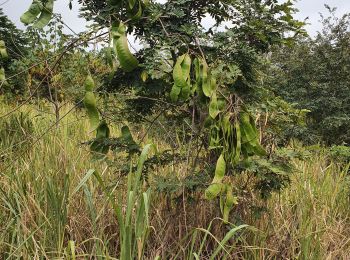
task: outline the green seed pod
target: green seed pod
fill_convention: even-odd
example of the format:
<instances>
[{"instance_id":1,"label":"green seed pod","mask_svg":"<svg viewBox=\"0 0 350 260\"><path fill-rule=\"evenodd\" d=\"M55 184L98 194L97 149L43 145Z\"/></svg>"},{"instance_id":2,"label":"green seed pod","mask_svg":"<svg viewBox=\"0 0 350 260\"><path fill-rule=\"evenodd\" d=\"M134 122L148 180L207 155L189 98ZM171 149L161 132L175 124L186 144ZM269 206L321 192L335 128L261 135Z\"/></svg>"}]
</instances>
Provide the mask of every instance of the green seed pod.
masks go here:
<instances>
[{"instance_id":1,"label":"green seed pod","mask_svg":"<svg viewBox=\"0 0 350 260\"><path fill-rule=\"evenodd\" d=\"M246 142L250 142L256 140L257 136L256 132L254 131L253 127L250 122L249 114L246 112L241 112L240 115L240 119L241 127L244 132L244 137L243 135L244 140L242 141Z\"/></svg>"},{"instance_id":2,"label":"green seed pod","mask_svg":"<svg viewBox=\"0 0 350 260\"><path fill-rule=\"evenodd\" d=\"M178 86L174 84L170 93L170 97L171 101L176 102L178 99L178 97L181 92L181 87Z\"/></svg>"},{"instance_id":3,"label":"green seed pod","mask_svg":"<svg viewBox=\"0 0 350 260\"><path fill-rule=\"evenodd\" d=\"M104 120L102 121L101 121L97 129L96 135L96 139L107 138L110 136L110 130L106 122Z\"/></svg>"},{"instance_id":4,"label":"green seed pod","mask_svg":"<svg viewBox=\"0 0 350 260\"><path fill-rule=\"evenodd\" d=\"M53 12L54 0L48 0L45 5L42 9L41 13L38 19L34 24L33 26L40 29L46 26L50 21L53 15Z\"/></svg>"},{"instance_id":5,"label":"green seed pod","mask_svg":"<svg viewBox=\"0 0 350 260\"><path fill-rule=\"evenodd\" d=\"M140 76L142 81L145 82L147 81L148 77L148 73L146 71L142 71L141 75Z\"/></svg>"},{"instance_id":6,"label":"green seed pod","mask_svg":"<svg viewBox=\"0 0 350 260\"><path fill-rule=\"evenodd\" d=\"M193 62L194 66L195 74L196 83L198 84L199 87L201 84L201 74L200 76L201 72L201 67L199 58L195 58Z\"/></svg>"},{"instance_id":7,"label":"green seed pod","mask_svg":"<svg viewBox=\"0 0 350 260\"><path fill-rule=\"evenodd\" d=\"M132 10L131 8L129 13L130 13L129 17L134 21L139 20L142 16L143 11L142 4L141 0L138 0L138 4L134 6L134 7ZM137 11L135 12L133 12L133 9L135 9L135 6L137 6Z\"/></svg>"},{"instance_id":8,"label":"green seed pod","mask_svg":"<svg viewBox=\"0 0 350 260\"><path fill-rule=\"evenodd\" d=\"M223 210L223 219L226 224L228 222L229 214L233 207L233 206L237 204L237 196L236 198L233 194L233 190L232 185L226 185L226 195Z\"/></svg>"},{"instance_id":9,"label":"green seed pod","mask_svg":"<svg viewBox=\"0 0 350 260\"><path fill-rule=\"evenodd\" d=\"M242 137L242 153L244 150L245 156L257 155L261 156L265 156L266 155L266 151L264 149L260 144L258 138L258 132L255 126L255 123L251 120L250 115L246 112L241 112L240 115L240 125Z\"/></svg>"},{"instance_id":10,"label":"green seed pod","mask_svg":"<svg viewBox=\"0 0 350 260\"><path fill-rule=\"evenodd\" d=\"M190 83L187 83L185 87L181 88L181 91L180 96L182 100L187 100L189 97L191 93L191 87Z\"/></svg>"},{"instance_id":11,"label":"green seed pod","mask_svg":"<svg viewBox=\"0 0 350 260\"><path fill-rule=\"evenodd\" d=\"M210 86L211 92L212 94L215 90L216 92L217 87L217 83L216 78L212 75L211 74L210 81Z\"/></svg>"},{"instance_id":12,"label":"green seed pod","mask_svg":"<svg viewBox=\"0 0 350 260\"><path fill-rule=\"evenodd\" d=\"M183 61L185 57L185 55L180 55L182 56L178 57L173 69L173 77L175 85L176 85L181 88L182 86L183 88L186 84L186 81L184 76L183 73L182 66L181 66Z\"/></svg>"},{"instance_id":13,"label":"green seed pod","mask_svg":"<svg viewBox=\"0 0 350 260\"><path fill-rule=\"evenodd\" d=\"M185 53L184 58L181 64L182 71L182 75L184 80L187 81L189 77L191 68L191 59L189 55Z\"/></svg>"},{"instance_id":14,"label":"green seed pod","mask_svg":"<svg viewBox=\"0 0 350 260\"><path fill-rule=\"evenodd\" d=\"M100 121L99 119L99 115L96 104L96 99L94 94L90 91L87 91L84 98L84 105L86 109L90 124L90 131L94 131L99 125Z\"/></svg>"},{"instance_id":15,"label":"green seed pod","mask_svg":"<svg viewBox=\"0 0 350 260\"><path fill-rule=\"evenodd\" d=\"M116 31L116 29L112 27L111 33L113 38L113 41L117 56L120 63L121 68L127 72L131 72L133 70L138 67L138 61L133 55L130 51L129 48L126 35L126 28L124 24L120 23L118 28Z\"/></svg>"},{"instance_id":16,"label":"green seed pod","mask_svg":"<svg viewBox=\"0 0 350 260\"><path fill-rule=\"evenodd\" d=\"M241 153L241 134L240 123L236 119L234 126L236 134L236 139L235 154L233 160L233 164L237 164L239 161Z\"/></svg>"},{"instance_id":17,"label":"green seed pod","mask_svg":"<svg viewBox=\"0 0 350 260\"><path fill-rule=\"evenodd\" d=\"M8 58L8 54L6 49L6 45L4 41L2 40L0 40L0 55L3 59L7 59Z\"/></svg>"},{"instance_id":18,"label":"green seed pod","mask_svg":"<svg viewBox=\"0 0 350 260\"><path fill-rule=\"evenodd\" d=\"M211 79L209 75L208 74L208 67L205 61L204 60L201 66L201 74L202 90L204 94L206 97L210 97L212 92L211 89Z\"/></svg>"},{"instance_id":19,"label":"green seed pod","mask_svg":"<svg viewBox=\"0 0 350 260\"><path fill-rule=\"evenodd\" d=\"M211 96L211 100L209 106L209 114L214 120L217 117L220 112L218 108L218 104L217 99L216 92L213 92Z\"/></svg>"},{"instance_id":20,"label":"green seed pod","mask_svg":"<svg viewBox=\"0 0 350 260\"><path fill-rule=\"evenodd\" d=\"M190 96L192 87L190 83L191 60L191 58L190 57L187 53L178 57L173 69L173 73L174 85L170 94L171 100L173 101L177 101L179 95L182 100L186 100Z\"/></svg>"},{"instance_id":21,"label":"green seed pod","mask_svg":"<svg viewBox=\"0 0 350 260\"><path fill-rule=\"evenodd\" d=\"M27 25L33 23L37 18L37 17L41 12L43 8L43 5L41 1L37 0L33 0L33 1L31 5L27 11L20 17L21 22Z\"/></svg>"},{"instance_id":22,"label":"green seed pod","mask_svg":"<svg viewBox=\"0 0 350 260\"><path fill-rule=\"evenodd\" d=\"M205 194L206 199L210 199L208 200L215 198L221 191L223 186L222 185L222 180L224 177L226 169L226 163L223 155L220 155L220 156L218 159L216 166L214 178L210 186L206 189Z\"/></svg>"},{"instance_id":23,"label":"green seed pod","mask_svg":"<svg viewBox=\"0 0 350 260\"><path fill-rule=\"evenodd\" d=\"M114 67L114 61L113 52L112 54L113 49L109 47L108 46L105 50L105 58L108 65L112 68Z\"/></svg>"},{"instance_id":24,"label":"green seed pod","mask_svg":"<svg viewBox=\"0 0 350 260\"><path fill-rule=\"evenodd\" d=\"M131 8L132 10L135 5L136 3L136 0L128 0L130 10Z\"/></svg>"},{"instance_id":25,"label":"green seed pod","mask_svg":"<svg viewBox=\"0 0 350 260\"><path fill-rule=\"evenodd\" d=\"M106 122L104 121L102 121L96 130L96 138L92 143L90 146L90 149L95 152L103 154L107 154L107 153L109 150L109 146L104 144L102 139L109 138L110 134L110 131L108 126Z\"/></svg>"},{"instance_id":26,"label":"green seed pod","mask_svg":"<svg viewBox=\"0 0 350 260\"><path fill-rule=\"evenodd\" d=\"M222 183L212 183L205 191L205 198L209 200L211 200L215 198L221 193L223 185Z\"/></svg>"},{"instance_id":27,"label":"green seed pod","mask_svg":"<svg viewBox=\"0 0 350 260\"><path fill-rule=\"evenodd\" d=\"M218 108L220 111L224 110L224 109L226 105L226 100L223 98L218 98L217 103L218 101Z\"/></svg>"},{"instance_id":28,"label":"green seed pod","mask_svg":"<svg viewBox=\"0 0 350 260\"><path fill-rule=\"evenodd\" d=\"M85 84L84 84L86 92L87 91L93 91L94 87L95 89L95 84L93 78L92 79L91 75L88 75L85 80Z\"/></svg>"},{"instance_id":29,"label":"green seed pod","mask_svg":"<svg viewBox=\"0 0 350 260\"><path fill-rule=\"evenodd\" d=\"M7 80L6 79L5 75L5 71L3 67L1 67L0 70L0 84L3 84L3 81Z\"/></svg>"}]
</instances>

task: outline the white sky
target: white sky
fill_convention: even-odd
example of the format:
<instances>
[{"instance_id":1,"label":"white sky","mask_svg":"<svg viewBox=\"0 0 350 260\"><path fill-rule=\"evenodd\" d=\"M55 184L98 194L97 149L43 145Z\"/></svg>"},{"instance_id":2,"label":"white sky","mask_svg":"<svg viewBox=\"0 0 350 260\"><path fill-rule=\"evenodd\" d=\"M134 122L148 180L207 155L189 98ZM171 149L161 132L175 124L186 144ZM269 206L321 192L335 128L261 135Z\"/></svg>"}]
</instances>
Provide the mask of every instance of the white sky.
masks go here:
<instances>
[{"instance_id":1,"label":"white sky","mask_svg":"<svg viewBox=\"0 0 350 260\"><path fill-rule=\"evenodd\" d=\"M307 17L309 17L308 21L310 24L306 28L311 36L315 35L321 28L321 24L319 22L320 17L319 12L326 14L326 10L323 5L327 3L330 7L338 7L337 14L339 16L350 12L350 0L298 0L296 6L300 12L296 16L299 20L303 20ZM69 10L68 6L69 0L56 0L55 5L54 12L62 14L63 19L67 25L69 25L74 31L79 32L85 30L86 21L78 17L78 10L79 8L77 0L73 0L73 9ZM0 0L0 8L2 8L5 14L20 28L24 28L19 19L22 13L24 13L28 8L32 1L33 0Z\"/></svg>"}]
</instances>

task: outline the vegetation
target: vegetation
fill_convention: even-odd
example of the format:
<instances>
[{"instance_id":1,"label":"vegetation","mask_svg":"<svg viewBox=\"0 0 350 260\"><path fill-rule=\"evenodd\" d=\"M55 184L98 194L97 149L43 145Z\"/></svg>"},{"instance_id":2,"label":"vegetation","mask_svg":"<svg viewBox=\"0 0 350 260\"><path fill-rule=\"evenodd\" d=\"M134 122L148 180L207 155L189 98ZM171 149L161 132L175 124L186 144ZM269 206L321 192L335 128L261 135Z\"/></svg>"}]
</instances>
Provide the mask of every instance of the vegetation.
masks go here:
<instances>
[{"instance_id":1,"label":"vegetation","mask_svg":"<svg viewBox=\"0 0 350 260\"><path fill-rule=\"evenodd\" d=\"M112 1L81 1L81 15L91 22L88 31L73 35L64 33L65 21L52 13L54 1L34 0L20 19L28 28L20 32L1 12L0 21L10 29L0 34L1 85L0 132L0 254L1 259L190 259L329 259L345 259L350 255L349 236L349 182L350 152L349 143L348 79L349 15L335 20L334 10L328 7L333 18L323 18L325 30L314 39L308 38L302 23L292 18L295 11L292 2L264 1L211 1L174 0L165 2L133 0ZM137 49L130 48L130 34L141 42ZM203 25L204 16L213 19L213 27ZM15 47L22 49L19 56L10 51ZM11 40L17 34L17 44Z\"/></svg>"},{"instance_id":2,"label":"vegetation","mask_svg":"<svg viewBox=\"0 0 350 260\"><path fill-rule=\"evenodd\" d=\"M277 49L272 61L274 65L270 72L273 76L272 83L275 87L277 93L288 101L296 103L298 107L310 110L308 117L308 131L299 133L299 138L304 135L303 140L307 142L323 141L329 145L334 144L338 144L349 143L350 116L349 97L349 47L350 40L349 35L350 20L349 13L340 18L336 18L334 14L335 10L327 7L330 13L330 17L322 17L323 27L322 32L319 32L315 39L307 38L300 38L296 46Z\"/></svg>"}]
</instances>

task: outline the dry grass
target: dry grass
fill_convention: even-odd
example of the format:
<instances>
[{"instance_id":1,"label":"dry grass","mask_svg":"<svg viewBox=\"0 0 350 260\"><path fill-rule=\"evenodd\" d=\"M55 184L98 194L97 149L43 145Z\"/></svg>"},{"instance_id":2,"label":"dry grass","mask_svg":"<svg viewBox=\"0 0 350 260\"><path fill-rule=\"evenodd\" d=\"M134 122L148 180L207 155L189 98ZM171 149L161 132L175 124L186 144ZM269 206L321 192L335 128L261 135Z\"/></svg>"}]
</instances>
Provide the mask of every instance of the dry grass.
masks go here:
<instances>
[{"instance_id":1,"label":"dry grass","mask_svg":"<svg viewBox=\"0 0 350 260\"><path fill-rule=\"evenodd\" d=\"M0 259L15 259L64 258L71 259L88 258L112 259L119 256L119 241L118 224L115 213L97 181L91 178L86 181L84 187L75 192L79 184L89 169L96 169L113 192L115 201L118 194L125 195L125 177L120 177L118 162L112 154L109 161L99 161L93 160L86 146L80 144L92 137L87 132L88 126L87 121L79 111L70 114L61 121L58 129L53 129L41 137L54 122L54 117L26 105L22 110L33 124L31 129L24 135L11 136L11 140L1 147L0 178ZM230 259L289 259L293 258L310 259L350 259L349 180L346 169L328 160L327 155L320 152L306 161L294 161L297 171L293 174L291 185L279 194L274 194L268 201L262 201L252 195L251 200L241 202L232 215L232 220L236 225L247 223L253 227L241 230L228 240L232 247L226 247L229 254L221 252L221 259L225 256ZM151 220L151 230L145 254L145 259L153 259L158 256L162 259L195 259L195 252L199 252L201 242L205 241L200 259L207 259L218 245L216 240L197 228L209 231L220 241L229 230L220 220L211 221L220 214L216 205L203 200L201 193L188 194L184 193L179 194L177 201L164 194L153 193ZM186 165L174 165L168 169L155 169L162 175L182 174ZM253 203L266 209L260 214L256 214L248 203ZM0 115L11 109L3 104ZM160 140L153 140L159 147L163 145ZM117 129L112 129L113 134L117 134Z\"/></svg>"}]
</instances>

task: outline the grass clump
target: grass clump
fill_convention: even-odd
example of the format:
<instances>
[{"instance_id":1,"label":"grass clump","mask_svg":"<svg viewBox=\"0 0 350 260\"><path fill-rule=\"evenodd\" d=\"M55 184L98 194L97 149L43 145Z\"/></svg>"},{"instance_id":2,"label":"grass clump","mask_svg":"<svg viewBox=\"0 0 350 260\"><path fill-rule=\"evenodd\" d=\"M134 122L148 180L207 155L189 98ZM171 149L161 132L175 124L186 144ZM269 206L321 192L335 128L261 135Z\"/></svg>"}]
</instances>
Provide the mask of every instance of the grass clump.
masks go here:
<instances>
[{"instance_id":1,"label":"grass clump","mask_svg":"<svg viewBox=\"0 0 350 260\"><path fill-rule=\"evenodd\" d=\"M84 115L77 110L62 118L57 128L55 116L40 112L32 105L28 105L10 116L1 120L1 154L3 159L0 164L0 259L36 259L40 258L91 259L260 259L347 259L350 254L350 221L348 208L350 190L349 167L344 160L335 160L334 155L322 148L314 149L309 157L302 160L293 159L295 170L292 175L290 185L279 193L274 193L268 200L262 200L252 193L250 202L240 200L227 225L217 218L218 207L204 200L202 190L194 190L190 193L180 187L170 194L154 187L155 176L172 179L187 166L182 163L174 164L169 167L152 167L148 183L142 181L143 164L147 153L127 157L131 173L125 175L125 165L118 164L117 156L110 152L105 159L94 159L87 146L82 144L93 137L86 131L89 125ZM158 149L162 147L162 140L152 139ZM232 179L234 187L240 185L239 180ZM1 115L12 109L4 106ZM112 133L117 133L116 129L111 129Z\"/></svg>"}]
</instances>

